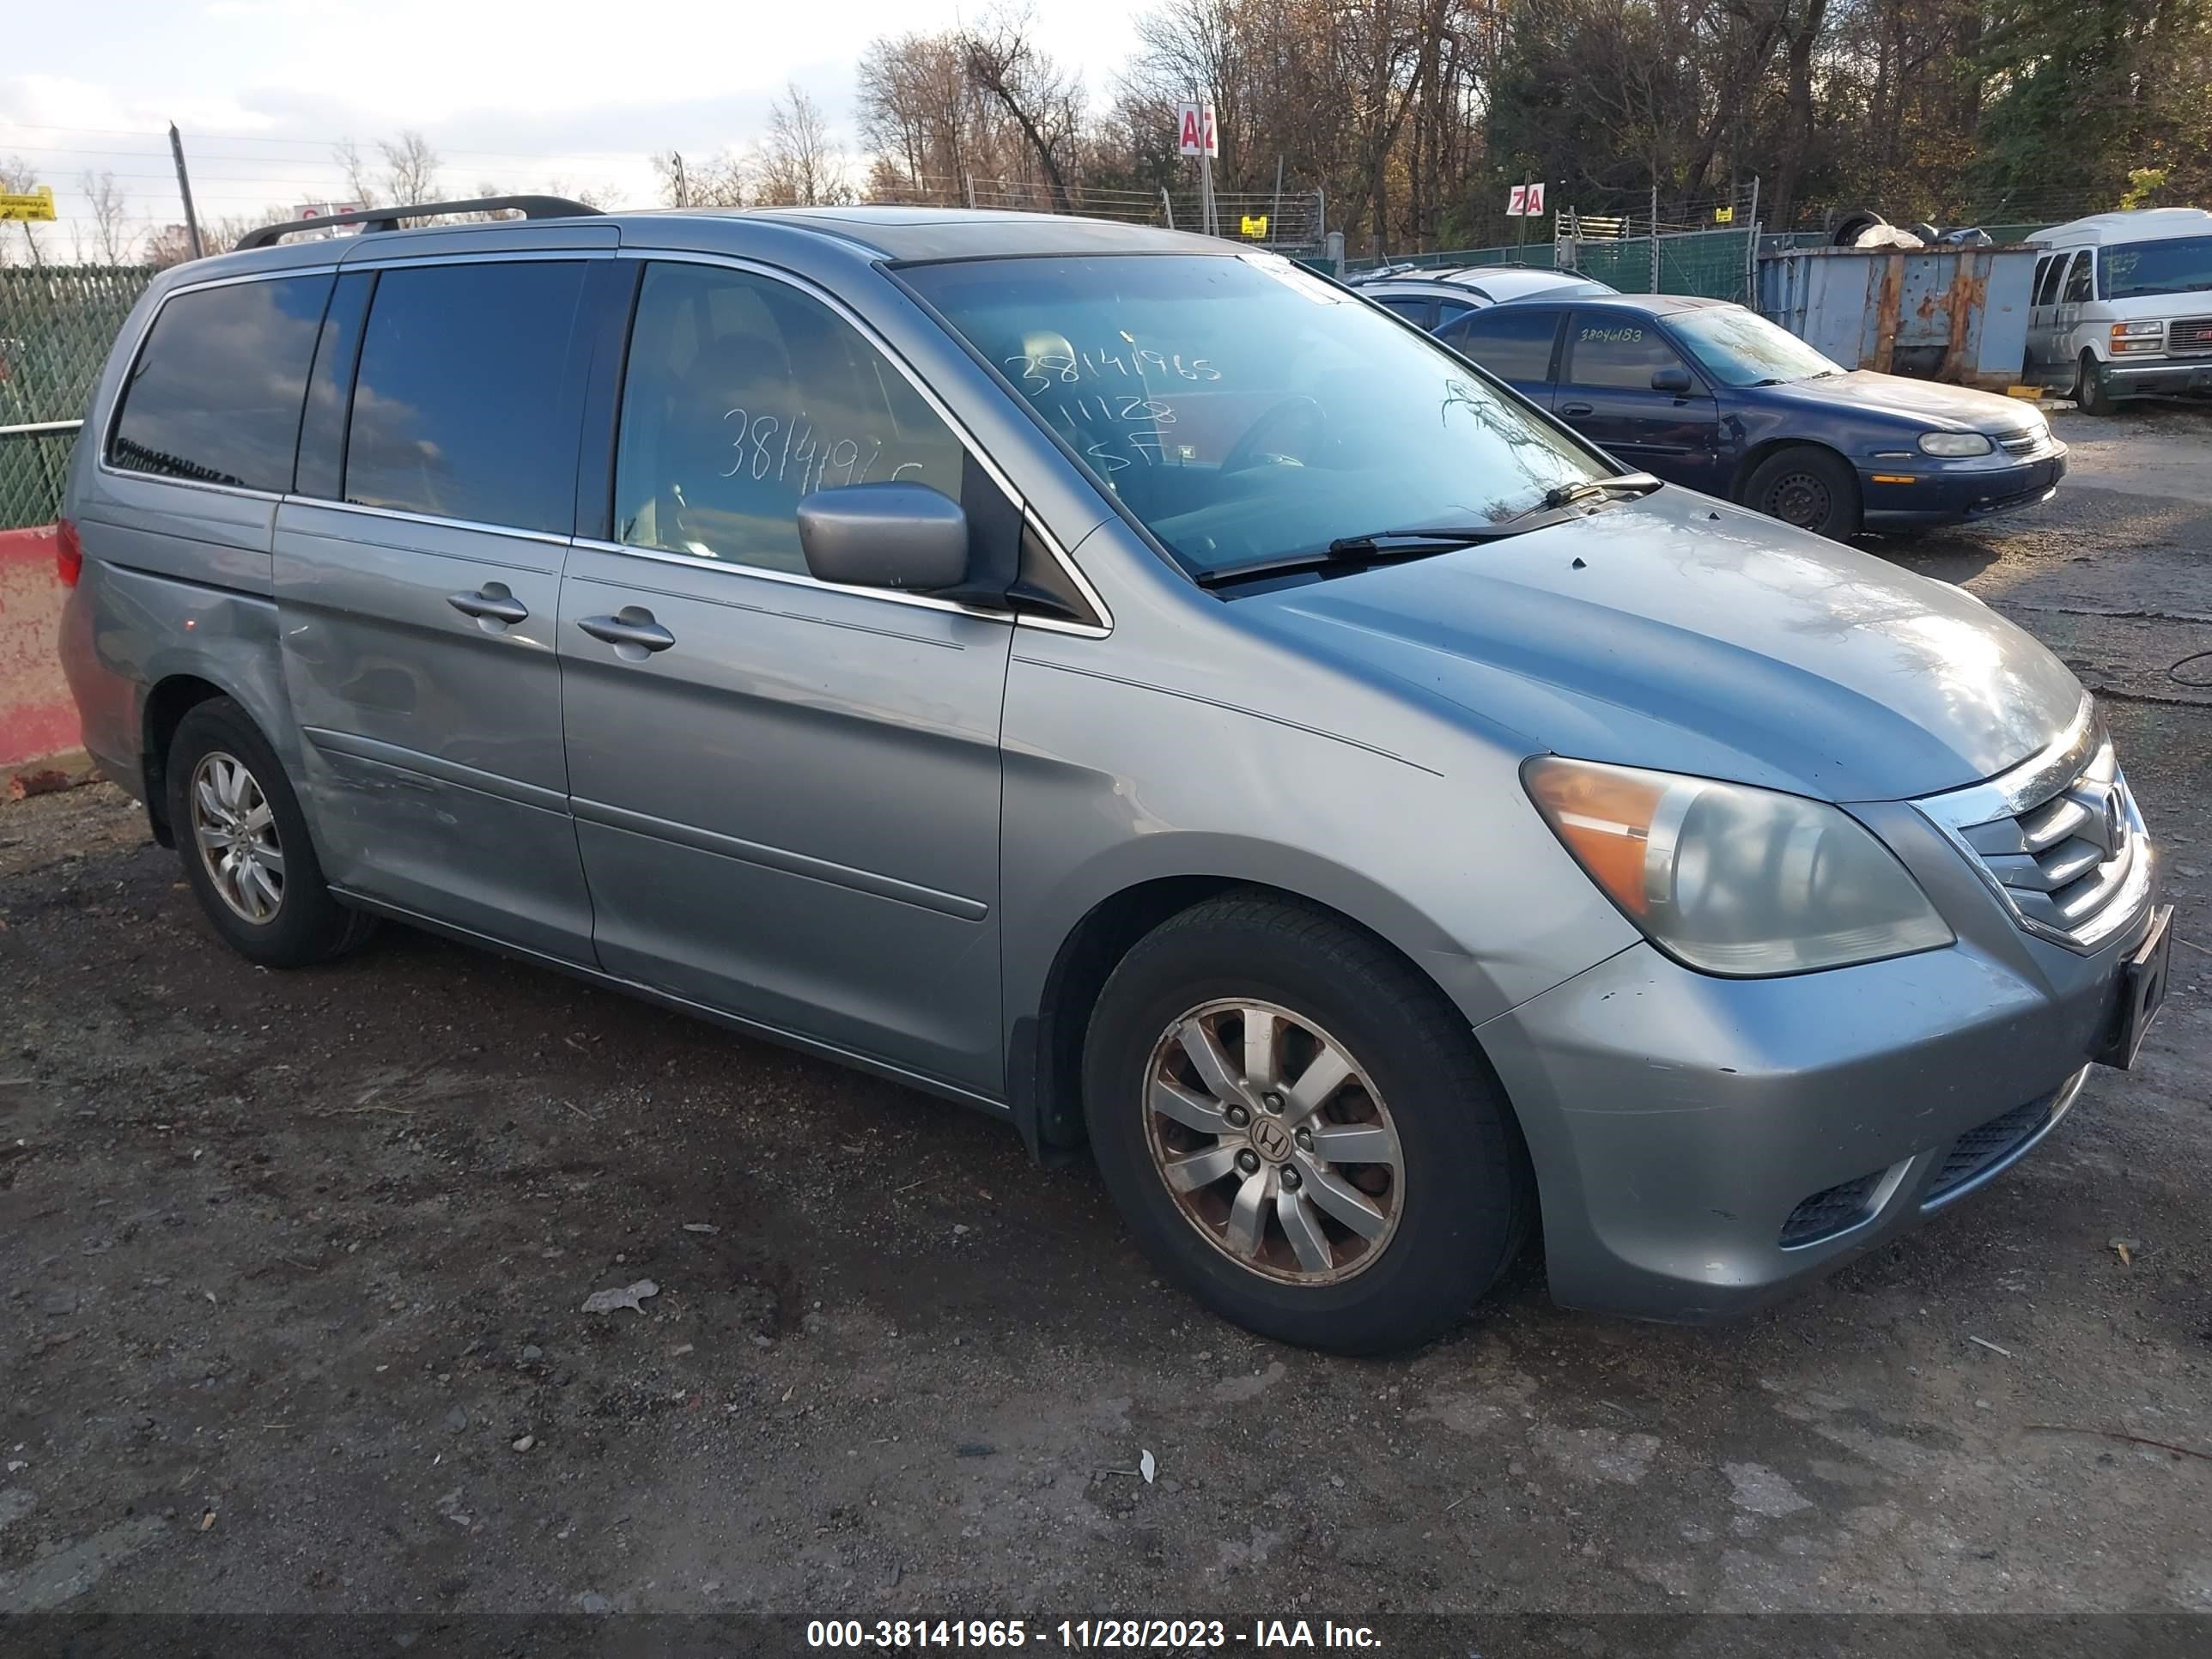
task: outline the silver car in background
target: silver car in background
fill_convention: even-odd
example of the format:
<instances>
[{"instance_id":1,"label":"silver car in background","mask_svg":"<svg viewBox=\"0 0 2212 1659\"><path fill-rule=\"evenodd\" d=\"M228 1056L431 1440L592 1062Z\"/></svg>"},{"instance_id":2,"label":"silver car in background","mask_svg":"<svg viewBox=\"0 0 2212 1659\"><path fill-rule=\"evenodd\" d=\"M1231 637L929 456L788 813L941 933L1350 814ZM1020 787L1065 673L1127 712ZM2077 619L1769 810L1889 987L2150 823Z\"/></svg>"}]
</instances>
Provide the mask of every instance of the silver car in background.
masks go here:
<instances>
[{"instance_id":1,"label":"silver car in background","mask_svg":"<svg viewBox=\"0 0 2212 1659\"><path fill-rule=\"evenodd\" d=\"M1983 1183L2061 1121L2093 1061L2126 1064L2160 999L2167 939L2154 850L2096 708L2051 653L1961 591L1621 467L1415 329L1282 259L1212 240L1064 217L896 210L613 215L536 200L519 221L254 246L163 274L131 315L101 380L67 489L65 659L91 750L145 804L219 934L256 963L298 967L350 949L385 917L513 953L941 1094L1010 1121L1040 1159L1089 1151L1143 1248L1208 1306L1271 1337L1350 1352L1417 1343L1462 1317L1539 1228L1553 1292L1568 1304L1677 1320L1733 1313L1869 1248Z\"/></svg>"}]
</instances>

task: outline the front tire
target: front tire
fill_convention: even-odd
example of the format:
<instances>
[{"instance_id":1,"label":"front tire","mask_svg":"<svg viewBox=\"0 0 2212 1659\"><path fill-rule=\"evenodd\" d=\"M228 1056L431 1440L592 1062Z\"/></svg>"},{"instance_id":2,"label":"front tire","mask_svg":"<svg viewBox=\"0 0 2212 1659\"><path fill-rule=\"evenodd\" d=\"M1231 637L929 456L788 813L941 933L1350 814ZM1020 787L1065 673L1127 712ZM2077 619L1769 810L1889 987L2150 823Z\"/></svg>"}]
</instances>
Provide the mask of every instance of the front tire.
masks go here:
<instances>
[{"instance_id":1,"label":"front tire","mask_svg":"<svg viewBox=\"0 0 2212 1659\"><path fill-rule=\"evenodd\" d=\"M339 904L324 880L297 798L272 748L237 702L220 696L192 707L177 726L166 763L168 817L190 884L210 923L234 951L264 967L291 968L328 960L358 946L374 929L374 919Z\"/></svg>"},{"instance_id":2,"label":"front tire","mask_svg":"<svg viewBox=\"0 0 2212 1659\"><path fill-rule=\"evenodd\" d=\"M1784 448L1763 460L1746 482L1742 501L1757 511L1805 530L1841 541L1856 533L1861 526L1861 506L1856 475L1842 458L1826 449L1802 444Z\"/></svg>"},{"instance_id":3,"label":"front tire","mask_svg":"<svg viewBox=\"0 0 2212 1659\"><path fill-rule=\"evenodd\" d=\"M2106 387L2102 366L2093 351L2084 350L2080 356L2074 393L2075 402L2081 411L2093 416L2110 416L2116 411L2116 404Z\"/></svg>"},{"instance_id":4,"label":"front tire","mask_svg":"<svg viewBox=\"0 0 2212 1659\"><path fill-rule=\"evenodd\" d=\"M1316 907L1252 892L1212 900L1166 921L1130 951L1103 988L1085 1041L1085 1105L1093 1152L1109 1189L1146 1255L1215 1312L1264 1336L1347 1354L1403 1349L1429 1340L1463 1316L1514 1258L1534 1218L1533 1183L1517 1127L1463 1019L1439 992L1381 942Z\"/></svg>"}]
</instances>

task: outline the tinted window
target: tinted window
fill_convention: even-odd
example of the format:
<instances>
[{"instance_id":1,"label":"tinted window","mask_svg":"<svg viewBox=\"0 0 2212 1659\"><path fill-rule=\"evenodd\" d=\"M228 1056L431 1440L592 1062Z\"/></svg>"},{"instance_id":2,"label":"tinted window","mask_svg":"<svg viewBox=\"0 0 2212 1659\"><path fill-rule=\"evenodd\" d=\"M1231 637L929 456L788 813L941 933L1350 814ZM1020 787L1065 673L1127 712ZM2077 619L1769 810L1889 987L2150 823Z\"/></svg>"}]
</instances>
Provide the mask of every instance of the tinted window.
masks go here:
<instances>
[{"instance_id":1,"label":"tinted window","mask_svg":"<svg viewBox=\"0 0 2212 1659\"><path fill-rule=\"evenodd\" d=\"M705 266L655 263L644 277L630 346L617 450L615 523L619 541L792 572L805 571L795 519L799 500L816 489L895 479L918 482L959 501L965 453L959 441L908 381L850 325L819 302L774 279Z\"/></svg>"},{"instance_id":2,"label":"tinted window","mask_svg":"<svg viewBox=\"0 0 2212 1659\"><path fill-rule=\"evenodd\" d=\"M386 270L379 277L364 334L349 428L344 498L352 502L498 526L562 533L573 524L576 416L563 392L569 337L585 268L577 262L520 261L510 264L469 263Z\"/></svg>"},{"instance_id":3,"label":"tinted window","mask_svg":"<svg viewBox=\"0 0 2212 1659\"><path fill-rule=\"evenodd\" d=\"M2092 274L2094 266L2092 252L2084 250L2076 254L2068 276L2063 296L2063 303L2086 302L2093 297Z\"/></svg>"},{"instance_id":4,"label":"tinted window","mask_svg":"<svg viewBox=\"0 0 2212 1659\"><path fill-rule=\"evenodd\" d=\"M1453 345L1504 380L1543 382L1550 378L1550 362L1559 318L1557 310L1534 307L1502 306L1472 313L1444 335Z\"/></svg>"},{"instance_id":5,"label":"tinted window","mask_svg":"<svg viewBox=\"0 0 2212 1659\"><path fill-rule=\"evenodd\" d=\"M111 464L131 471L282 492L290 489L305 386L331 276L324 275L235 283L179 295L164 304L126 384L109 450Z\"/></svg>"},{"instance_id":6,"label":"tinted window","mask_svg":"<svg viewBox=\"0 0 2212 1659\"><path fill-rule=\"evenodd\" d=\"M1596 387L1649 390L1654 373L1662 368L1682 366L1680 358L1650 321L1627 313L1578 313L1570 331L1569 359L1564 378L1572 384Z\"/></svg>"},{"instance_id":7,"label":"tinted window","mask_svg":"<svg viewBox=\"0 0 2212 1659\"><path fill-rule=\"evenodd\" d=\"M2039 264L2033 302L2038 306L2050 305L2055 301L2062 272L2067 261L2064 255L2046 256Z\"/></svg>"},{"instance_id":8,"label":"tinted window","mask_svg":"<svg viewBox=\"0 0 2212 1659\"><path fill-rule=\"evenodd\" d=\"M1419 325L1426 325L1431 303L1425 298L1395 297L1383 297L1377 301L1385 308Z\"/></svg>"}]
</instances>

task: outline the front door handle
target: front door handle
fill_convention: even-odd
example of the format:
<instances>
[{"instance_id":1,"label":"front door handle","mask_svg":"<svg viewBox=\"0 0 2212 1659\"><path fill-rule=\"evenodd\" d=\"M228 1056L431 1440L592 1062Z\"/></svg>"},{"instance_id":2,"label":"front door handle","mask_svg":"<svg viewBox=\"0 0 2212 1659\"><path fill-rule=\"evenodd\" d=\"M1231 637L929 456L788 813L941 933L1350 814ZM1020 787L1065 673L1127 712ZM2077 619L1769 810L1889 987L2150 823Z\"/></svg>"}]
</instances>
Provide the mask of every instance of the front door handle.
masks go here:
<instances>
[{"instance_id":1,"label":"front door handle","mask_svg":"<svg viewBox=\"0 0 2212 1659\"><path fill-rule=\"evenodd\" d=\"M640 606L625 606L615 616L587 617L578 620L579 628L592 637L616 646L621 653L633 660L641 659L644 654L667 649L675 643L674 635L656 623L650 611Z\"/></svg>"},{"instance_id":2,"label":"front door handle","mask_svg":"<svg viewBox=\"0 0 2212 1659\"><path fill-rule=\"evenodd\" d=\"M447 603L462 614L482 620L491 620L513 626L527 619L530 614L526 606L514 598L504 583L487 582L481 590L448 595Z\"/></svg>"},{"instance_id":3,"label":"front door handle","mask_svg":"<svg viewBox=\"0 0 2212 1659\"><path fill-rule=\"evenodd\" d=\"M1564 416L1589 416L1594 412L1594 407L1590 404L1577 402L1560 406L1557 412Z\"/></svg>"}]
</instances>

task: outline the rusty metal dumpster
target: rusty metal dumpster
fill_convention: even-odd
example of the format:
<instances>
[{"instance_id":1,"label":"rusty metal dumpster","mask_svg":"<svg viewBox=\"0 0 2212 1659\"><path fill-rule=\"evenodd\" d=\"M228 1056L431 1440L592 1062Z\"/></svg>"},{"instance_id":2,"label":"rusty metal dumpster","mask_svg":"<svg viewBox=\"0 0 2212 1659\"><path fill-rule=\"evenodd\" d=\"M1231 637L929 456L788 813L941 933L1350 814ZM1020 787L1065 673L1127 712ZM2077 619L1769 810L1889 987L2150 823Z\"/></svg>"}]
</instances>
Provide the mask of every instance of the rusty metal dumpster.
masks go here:
<instances>
[{"instance_id":1,"label":"rusty metal dumpster","mask_svg":"<svg viewBox=\"0 0 2212 1659\"><path fill-rule=\"evenodd\" d=\"M2039 250L2027 246L1932 246L1917 250L1820 247L1779 250L1759 260L1758 309L1844 366L2001 390L2020 380L2025 360L2033 272Z\"/></svg>"}]
</instances>

